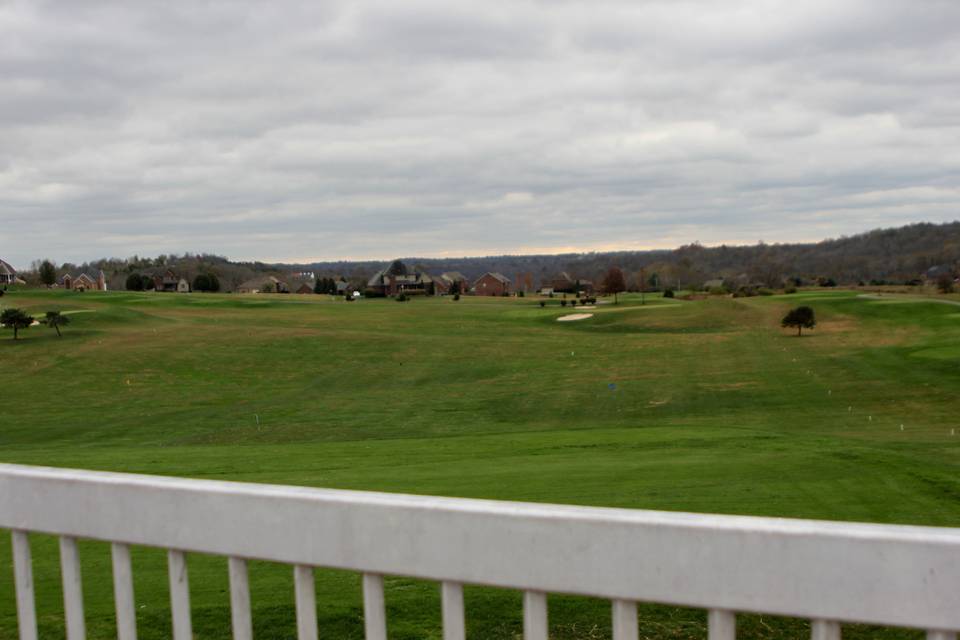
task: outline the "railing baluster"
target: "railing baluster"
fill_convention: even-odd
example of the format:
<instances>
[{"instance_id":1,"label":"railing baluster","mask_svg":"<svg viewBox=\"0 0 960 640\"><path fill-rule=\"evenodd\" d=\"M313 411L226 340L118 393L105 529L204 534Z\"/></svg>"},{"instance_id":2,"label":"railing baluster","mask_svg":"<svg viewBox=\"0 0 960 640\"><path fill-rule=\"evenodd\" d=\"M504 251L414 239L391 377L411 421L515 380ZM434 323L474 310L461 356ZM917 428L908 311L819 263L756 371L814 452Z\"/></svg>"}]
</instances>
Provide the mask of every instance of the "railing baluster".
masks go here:
<instances>
[{"instance_id":1,"label":"railing baluster","mask_svg":"<svg viewBox=\"0 0 960 640\"><path fill-rule=\"evenodd\" d=\"M130 549L128 545L120 543L112 543L111 550L113 569L115 605L118 640L136 640L137 635L135 611L135 606Z\"/></svg>"},{"instance_id":2,"label":"railing baluster","mask_svg":"<svg viewBox=\"0 0 960 640\"><path fill-rule=\"evenodd\" d=\"M838 622L825 620L813 620L811 623L811 640L840 640L841 636L841 629Z\"/></svg>"},{"instance_id":3,"label":"railing baluster","mask_svg":"<svg viewBox=\"0 0 960 640\"><path fill-rule=\"evenodd\" d=\"M547 640L548 636L548 621L547 598L545 593L537 591L524 591L524 640Z\"/></svg>"},{"instance_id":4,"label":"railing baluster","mask_svg":"<svg viewBox=\"0 0 960 640\"><path fill-rule=\"evenodd\" d=\"M173 640L192 640L192 630L188 572L185 552L171 549L168 552L168 571L173 631Z\"/></svg>"},{"instance_id":5,"label":"railing baluster","mask_svg":"<svg viewBox=\"0 0 960 640\"><path fill-rule=\"evenodd\" d=\"M17 616L20 640L37 640L37 630L31 553L28 535L25 531L13 530L12 535L12 540L15 580Z\"/></svg>"},{"instance_id":6,"label":"railing baluster","mask_svg":"<svg viewBox=\"0 0 960 640\"><path fill-rule=\"evenodd\" d=\"M455 582L445 582L441 584L443 640L465 640L465 625L463 591L462 584Z\"/></svg>"},{"instance_id":7,"label":"railing baluster","mask_svg":"<svg viewBox=\"0 0 960 640\"><path fill-rule=\"evenodd\" d=\"M294 565L294 574L297 628L299 640L317 640L317 626L316 603L314 571L312 567L303 565Z\"/></svg>"},{"instance_id":8,"label":"railing baluster","mask_svg":"<svg viewBox=\"0 0 960 640\"><path fill-rule=\"evenodd\" d=\"M362 580L363 588L365 635L366 640L386 640L386 621L383 577L378 574L365 573Z\"/></svg>"},{"instance_id":9,"label":"railing baluster","mask_svg":"<svg viewBox=\"0 0 960 640\"><path fill-rule=\"evenodd\" d=\"M927 631L926 638L928 640L957 640L957 632L935 630Z\"/></svg>"},{"instance_id":10,"label":"railing baluster","mask_svg":"<svg viewBox=\"0 0 960 640\"><path fill-rule=\"evenodd\" d=\"M639 635L638 626L637 607L635 602L622 600L613 600L612 605L613 629L613 640L638 640Z\"/></svg>"},{"instance_id":11,"label":"railing baluster","mask_svg":"<svg viewBox=\"0 0 960 640\"><path fill-rule=\"evenodd\" d=\"M233 635L233 640L252 640L252 624L248 575L246 559L230 557L228 561L230 590L231 612Z\"/></svg>"},{"instance_id":12,"label":"railing baluster","mask_svg":"<svg viewBox=\"0 0 960 640\"><path fill-rule=\"evenodd\" d=\"M735 613L727 610L710 610L708 614L708 640L735 640L736 634L736 620Z\"/></svg>"},{"instance_id":13,"label":"railing baluster","mask_svg":"<svg viewBox=\"0 0 960 640\"><path fill-rule=\"evenodd\" d=\"M59 545L64 604L66 634L67 640L85 640L85 625L80 560L76 541L73 537L61 536L59 540Z\"/></svg>"}]
</instances>

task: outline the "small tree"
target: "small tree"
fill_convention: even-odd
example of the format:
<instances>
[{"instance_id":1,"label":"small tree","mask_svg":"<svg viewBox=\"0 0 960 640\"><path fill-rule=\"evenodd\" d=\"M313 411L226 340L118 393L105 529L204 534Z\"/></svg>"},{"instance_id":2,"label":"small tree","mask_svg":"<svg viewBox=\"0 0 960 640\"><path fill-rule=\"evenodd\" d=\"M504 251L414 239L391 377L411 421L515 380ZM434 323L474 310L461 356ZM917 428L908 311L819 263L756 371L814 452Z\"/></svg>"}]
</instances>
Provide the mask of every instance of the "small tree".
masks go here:
<instances>
[{"instance_id":1,"label":"small tree","mask_svg":"<svg viewBox=\"0 0 960 640\"><path fill-rule=\"evenodd\" d=\"M130 291L142 291L145 287L145 277L133 272L126 278L125 288Z\"/></svg>"},{"instance_id":2,"label":"small tree","mask_svg":"<svg viewBox=\"0 0 960 640\"><path fill-rule=\"evenodd\" d=\"M207 274L202 273L194 277L193 283L193 290L203 292L210 291L210 280Z\"/></svg>"},{"instance_id":3,"label":"small tree","mask_svg":"<svg viewBox=\"0 0 960 640\"><path fill-rule=\"evenodd\" d=\"M942 273L937 279L937 287L940 292L946 294L954 292L955 288L953 275L949 273Z\"/></svg>"},{"instance_id":4,"label":"small tree","mask_svg":"<svg viewBox=\"0 0 960 640\"><path fill-rule=\"evenodd\" d=\"M45 317L41 322L47 326L56 330L58 337L62 337L60 327L68 325L70 322L70 318L57 311L47 311Z\"/></svg>"},{"instance_id":5,"label":"small tree","mask_svg":"<svg viewBox=\"0 0 960 640\"><path fill-rule=\"evenodd\" d=\"M407 275L408 271L406 266L401 260L397 259L391 265L388 271L389 274L394 276L401 275Z\"/></svg>"},{"instance_id":6,"label":"small tree","mask_svg":"<svg viewBox=\"0 0 960 640\"><path fill-rule=\"evenodd\" d=\"M608 271L603 280L601 285L605 293L615 295L615 305L618 301L617 294L626 290L626 284L623 272L619 267L611 267Z\"/></svg>"},{"instance_id":7,"label":"small tree","mask_svg":"<svg viewBox=\"0 0 960 640\"><path fill-rule=\"evenodd\" d=\"M21 309L15 308L9 308L4 310L0 315L0 325L8 328L12 328L14 332L14 340L18 340L18 334L19 330L28 328L34 323L34 318Z\"/></svg>"},{"instance_id":8,"label":"small tree","mask_svg":"<svg viewBox=\"0 0 960 640\"><path fill-rule=\"evenodd\" d=\"M39 270L39 275L41 282L49 288L56 282L56 269L53 263L49 260L44 260L41 264Z\"/></svg>"},{"instance_id":9,"label":"small tree","mask_svg":"<svg viewBox=\"0 0 960 640\"><path fill-rule=\"evenodd\" d=\"M781 322L781 326L785 328L790 327L796 327L798 330L798 336L801 336L803 328L813 329L816 325L815 315L813 309L808 306L800 306L789 311L784 317Z\"/></svg>"}]
</instances>

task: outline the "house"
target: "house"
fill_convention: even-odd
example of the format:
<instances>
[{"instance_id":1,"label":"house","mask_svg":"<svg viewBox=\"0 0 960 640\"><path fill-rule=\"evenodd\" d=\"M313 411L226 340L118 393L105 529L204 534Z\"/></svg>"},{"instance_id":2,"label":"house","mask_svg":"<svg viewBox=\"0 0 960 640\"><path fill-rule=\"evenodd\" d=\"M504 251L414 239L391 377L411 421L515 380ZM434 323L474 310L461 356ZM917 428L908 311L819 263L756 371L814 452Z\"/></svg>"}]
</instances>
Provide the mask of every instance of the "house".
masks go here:
<instances>
[{"instance_id":1,"label":"house","mask_svg":"<svg viewBox=\"0 0 960 640\"><path fill-rule=\"evenodd\" d=\"M175 273L171 270L167 269L163 274L158 273L153 275L154 289L155 291L164 292L178 292L181 278L177 277Z\"/></svg>"},{"instance_id":2,"label":"house","mask_svg":"<svg viewBox=\"0 0 960 640\"><path fill-rule=\"evenodd\" d=\"M391 296L403 292L413 292L422 291L424 295L435 295L437 291L436 283L432 277L425 273L416 271L409 274L392 274L386 269L378 272L368 280L367 287L380 295Z\"/></svg>"},{"instance_id":3,"label":"house","mask_svg":"<svg viewBox=\"0 0 960 640\"><path fill-rule=\"evenodd\" d=\"M352 294L355 290L351 285L343 276L338 276L334 278L338 295Z\"/></svg>"},{"instance_id":4,"label":"house","mask_svg":"<svg viewBox=\"0 0 960 640\"><path fill-rule=\"evenodd\" d=\"M476 295L491 296L500 296L507 295L510 291L511 282L507 277L499 273L493 272L487 272L478 278L473 285L473 291Z\"/></svg>"},{"instance_id":5,"label":"house","mask_svg":"<svg viewBox=\"0 0 960 640\"><path fill-rule=\"evenodd\" d=\"M17 282L16 270L8 263L0 258L0 285L13 284Z\"/></svg>"},{"instance_id":6,"label":"house","mask_svg":"<svg viewBox=\"0 0 960 640\"><path fill-rule=\"evenodd\" d=\"M438 292L443 294L453 292L466 293L470 287L469 281L462 273L455 271L443 273L437 280Z\"/></svg>"},{"instance_id":7,"label":"house","mask_svg":"<svg viewBox=\"0 0 960 640\"><path fill-rule=\"evenodd\" d=\"M83 291L88 290L107 291L107 286L104 272L100 270L96 279L86 273L82 273L76 276L72 276L68 274L63 275L58 282L59 286L65 289Z\"/></svg>"},{"instance_id":8,"label":"house","mask_svg":"<svg viewBox=\"0 0 960 640\"><path fill-rule=\"evenodd\" d=\"M303 281L300 285L295 291L295 293L300 294L314 294L314 284L308 281Z\"/></svg>"},{"instance_id":9,"label":"house","mask_svg":"<svg viewBox=\"0 0 960 640\"><path fill-rule=\"evenodd\" d=\"M572 277L566 272L561 272L553 278L542 285L541 290L546 289L551 289L557 293L578 293L576 292L591 293L594 291L594 285L592 281L584 279L576 279Z\"/></svg>"},{"instance_id":10,"label":"house","mask_svg":"<svg viewBox=\"0 0 960 640\"><path fill-rule=\"evenodd\" d=\"M237 292L242 294L245 293L289 293L289 286L284 282L272 276L264 276L252 279L241 284L237 288Z\"/></svg>"}]
</instances>

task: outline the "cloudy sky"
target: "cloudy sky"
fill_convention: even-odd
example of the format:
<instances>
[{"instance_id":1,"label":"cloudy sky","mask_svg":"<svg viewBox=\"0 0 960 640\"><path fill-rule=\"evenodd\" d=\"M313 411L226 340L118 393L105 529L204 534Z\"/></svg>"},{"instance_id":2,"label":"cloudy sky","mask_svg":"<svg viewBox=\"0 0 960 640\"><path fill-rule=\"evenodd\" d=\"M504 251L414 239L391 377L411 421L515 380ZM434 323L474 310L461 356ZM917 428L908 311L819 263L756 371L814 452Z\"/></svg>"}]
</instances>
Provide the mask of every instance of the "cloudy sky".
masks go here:
<instances>
[{"instance_id":1,"label":"cloudy sky","mask_svg":"<svg viewBox=\"0 0 960 640\"><path fill-rule=\"evenodd\" d=\"M342 258L462 255L667 247L698 240L706 244L811 240L915 221L960 219L960 3L955 0L702 1L398 2L129 2L0 0L0 256L20 267L39 257L76 261L99 257L207 250L238 259L301 261Z\"/></svg>"}]
</instances>

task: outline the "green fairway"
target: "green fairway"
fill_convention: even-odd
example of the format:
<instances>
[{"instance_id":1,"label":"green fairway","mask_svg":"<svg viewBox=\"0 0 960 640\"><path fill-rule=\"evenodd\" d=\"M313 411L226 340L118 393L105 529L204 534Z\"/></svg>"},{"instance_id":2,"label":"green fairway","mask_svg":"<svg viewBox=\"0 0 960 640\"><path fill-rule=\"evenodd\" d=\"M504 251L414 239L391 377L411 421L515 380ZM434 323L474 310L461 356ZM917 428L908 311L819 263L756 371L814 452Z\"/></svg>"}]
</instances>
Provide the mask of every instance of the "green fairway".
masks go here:
<instances>
[{"instance_id":1,"label":"green fairway","mask_svg":"<svg viewBox=\"0 0 960 640\"><path fill-rule=\"evenodd\" d=\"M950 526L960 526L960 306L917 297L820 290L782 296L684 301L626 295L618 305L600 304L585 321L556 322L570 311L553 298L544 309L532 298L418 298L406 303L291 295L243 296L30 291L7 293L0 306L24 308L36 315L59 309L72 319L61 338L44 326L0 334L0 359L4 373L0 422L0 461L217 479L605 506ZM292 577L289 568L256 562L250 571L257 638L295 638ZM440 638L438 585L394 577L386 582L391 638ZM190 557L196 637L229 638L229 613L225 559ZM317 581L321 638L362 638L360 579L356 574L323 571ZM169 638L165 555L139 548L134 555L140 638ZM475 587L466 591L470 638L518 638L521 630L520 594ZM108 548L95 542L81 545L90 638L114 636ZM550 602L552 638L610 638L609 603L556 595ZM33 536L41 637L63 638L59 567L54 539ZM641 608L642 638L706 638L705 613L644 604ZM0 545L0 640L16 638L9 538ZM802 622L742 615L743 638L802 638L810 634ZM801 338L778 325L787 308L802 304L814 307L820 324ZM920 638L919 632L850 627L844 637Z\"/></svg>"}]
</instances>

